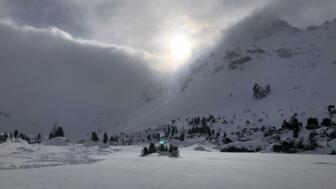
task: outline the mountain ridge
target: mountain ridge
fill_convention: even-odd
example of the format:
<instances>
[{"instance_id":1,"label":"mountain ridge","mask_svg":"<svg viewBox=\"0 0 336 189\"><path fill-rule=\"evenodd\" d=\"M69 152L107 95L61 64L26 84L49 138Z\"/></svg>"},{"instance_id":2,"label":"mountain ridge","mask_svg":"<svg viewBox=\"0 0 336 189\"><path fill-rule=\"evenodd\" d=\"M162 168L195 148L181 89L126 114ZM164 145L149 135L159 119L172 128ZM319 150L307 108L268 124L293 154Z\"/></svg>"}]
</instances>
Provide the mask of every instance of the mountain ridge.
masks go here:
<instances>
[{"instance_id":1,"label":"mountain ridge","mask_svg":"<svg viewBox=\"0 0 336 189\"><path fill-rule=\"evenodd\" d=\"M59 124L63 126L69 137L79 139L89 135L93 131L113 133L124 132L152 127L161 123L165 123L177 118L183 118L210 114L242 117L242 121L248 119L243 113L248 109L255 114L260 115L267 112L271 118L267 125L280 125L285 117L289 117L296 111L301 111L300 118L305 119L312 115L321 118L326 116L326 105L335 104L336 94L336 89L332 87L336 71L336 59L335 55L336 41L336 20L324 23L323 25L301 29L291 26L286 22L279 19L274 20L268 19L266 24L252 30L263 32L251 33L244 23L251 22L256 18L244 20L230 31L239 34L235 30L246 28L241 34L246 32L250 35L244 34L239 41L232 43L237 37L230 38L230 32L211 50L198 58L184 70L184 74L178 74L172 79L165 79L146 85L139 99L141 107L131 110L127 109L119 111L115 109L93 112L90 117L82 117L85 115L77 115L71 119L74 124L78 125L75 130L70 129L71 125L65 124L61 120ZM32 132L37 132L43 127L43 133L53 127L41 124L38 117L32 117L28 127L24 128L17 126L16 128L25 132L29 126ZM270 94L264 98L259 100L254 98L252 89L255 84L262 86L270 85ZM20 119L12 112L8 112L10 117L0 117L2 125L11 123L12 126ZM77 133L78 128L83 133ZM304 111L306 115L301 115Z\"/></svg>"},{"instance_id":2,"label":"mountain ridge","mask_svg":"<svg viewBox=\"0 0 336 189\"><path fill-rule=\"evenodd\" d=\"M332 62L336 60L334 55L335 43L336 22L327 22L313 30L309 27L305 29L297 29L280 19L270 26L280 26L281 30L275 30L277 34L265 30L258 38L252 35L254 43L244 46L237 47L233 49L223 49L217 48L198 60L196 64L191 64L190 72L185 77L184 81L175 87L175 94L159 98L149 103L148 109L141 112L150 112L147 117L159 117L156 122L182 117L186 117L199 114L219 114L229 112L228 108L219 107L228 107L236 114L251 106L259 112L270 111L267 107L271 105L275 106L272 111L276 112L277 109L287 109L287 116L290 116L292 107L298 108L308 112L313 108L320 116L327 105L335 103L336 95L336 89L332 88L332 82L335 77L336 69ZM270 84L272 91L269 96L261 100L254 100L252 88L255 83L263 85ZM138 123L142 120L150 120L150 118L141 118L143 114L139 111ZM276 116L275 120L280 124L281 118ZM224 90L215 86L224 86ZM152 121L148 121L143 125L148 125Z\"/></svg>"}]
</instances>

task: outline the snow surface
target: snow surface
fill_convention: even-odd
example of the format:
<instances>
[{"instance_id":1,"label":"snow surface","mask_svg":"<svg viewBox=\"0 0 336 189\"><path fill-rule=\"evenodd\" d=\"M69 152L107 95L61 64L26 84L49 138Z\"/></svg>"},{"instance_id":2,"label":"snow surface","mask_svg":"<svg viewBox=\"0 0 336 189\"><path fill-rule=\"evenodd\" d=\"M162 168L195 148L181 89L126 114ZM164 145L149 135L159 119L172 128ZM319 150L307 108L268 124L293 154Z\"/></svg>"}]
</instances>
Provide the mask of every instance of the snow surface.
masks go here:
<instances>
[{"instance_id":1,"label":"snow surface","mask_svg":"<svg viewBox=\"0 0 336 189\"><path fill-rule=\"evenodd\" d=\"M16 169L0 169L0 178L1 188L10 189L58 189L62 188L101 189L109 188L120 189L129 189L133 188L144 189L159 188L166 189L179 188L184 189L189 188L198 189L211 188L226 189L271 189L275 188L282 189L329 189L336 188L336 156L318 155L255 153L221 153L217 150L207 151L196 151L192 149L196 146L185 147L180 149L181 158L171 158L163 156L152 155L147 157L139 157L141 146L111 146L104 149L104 154L99 147L92 146L88 149L82 145L57 146L35 145L30 145L20 142L1 143L0 150L0 167L7 168L17 164ZM62 166L48 166L37 168L33 166L26 166L32 162L44 164L46 159L37 159L43 154L49 155L53 152L53 157L57 156L65 162L58 164ZM69 155L70 151L101 161L89 162L81 162L81 164L69 165L73 159Z\"/></svg>"},{"instance_id":2,"label":"snow surface","mask_svg":"<svg viewBox=\"0 0 336 189\"><path fill-rule=\"evenodd\" d=\"M107 153L111 153L110 149L104 149L100 147L94 146L89 147L84 145L79 144L75 144L59 145L59 139L53 146L49 141L46 145L41 144L37 144L31 145L24 141L20 140L15 140L0 144L0 170L23 169L36 168L43 167L64 165L75 164L84 164L91 163L95 162L99 160L99 155L103 155Z\"/></svg>"}]
</instances>

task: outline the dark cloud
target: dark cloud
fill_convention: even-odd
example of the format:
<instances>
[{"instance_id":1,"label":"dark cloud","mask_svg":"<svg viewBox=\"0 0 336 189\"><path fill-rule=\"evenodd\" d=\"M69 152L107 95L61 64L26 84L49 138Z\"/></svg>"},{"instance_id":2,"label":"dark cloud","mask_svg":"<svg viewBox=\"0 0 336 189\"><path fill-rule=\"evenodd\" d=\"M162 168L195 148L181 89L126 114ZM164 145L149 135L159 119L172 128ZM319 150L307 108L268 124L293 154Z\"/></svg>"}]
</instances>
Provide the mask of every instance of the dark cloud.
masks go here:
<instances>
[{"instance_id":1,"label":"dark cloud","mask_svg":"<svg viewBox=\"0 0 336 189\"><path fill-rule=\"evenodd\" d=\"M49 125L48 129L53 122L59 121L67 127L72 124L81 128L80 124L89 124L80 122L74 115L86 115L91 116L100 111L126 110L131 109L140 104L139 99L145 86L154 78L147 59L140 53L132 52L114 47L101 47L100 45L90 44L72 39L70 35L56 29L38 29L30 27L19 27L10 23L0 23L0 55L1 59L0 68L0 103L1 111L11 112L13 119L26 122L16 123L15 127L21 127L25 124L29 124L33 121ZM15 126L8 124L1 124L7 127Z\"/></svg>"}]
</instances>

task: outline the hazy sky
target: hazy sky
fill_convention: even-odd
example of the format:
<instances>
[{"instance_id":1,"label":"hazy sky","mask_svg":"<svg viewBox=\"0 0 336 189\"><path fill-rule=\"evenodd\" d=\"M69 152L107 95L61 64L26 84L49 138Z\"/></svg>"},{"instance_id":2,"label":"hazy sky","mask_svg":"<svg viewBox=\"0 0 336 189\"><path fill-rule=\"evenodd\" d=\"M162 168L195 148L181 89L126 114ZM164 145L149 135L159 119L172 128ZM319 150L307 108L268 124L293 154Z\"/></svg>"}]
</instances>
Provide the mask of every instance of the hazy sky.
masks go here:
<instances>
[{"instance_id":1,"label":"hazy sky","mask_svg":"<svg viewBox=\"0 0 336 189\"><path fill-rule=\"evenodd\" d=\"M162 51L164 40L172 33L184 27L190 30L190 35L197 37L201 36L204 37L209 36L210 38L222 28L235 22L241 18L248 15L257 8L263 7L268 0L215 0L211 1L197 0L159 0L155 1L151 0L96 0L92 1L72 0L3 0L3 16L8 18L19 24L25 24L37 27L47 27L51 26L56 27L69 33L74 36L84 38L96 40L111 44L115 44L143 49L155 53Z\"/></svg>"},{"instance_id":2,"label":"hazy sky","mask_svg":"<svg viewBox=\"0 0 336 189\"><path fill-rule=\"evenodd\" d=\"M336 17L334 0L217 0L125 0L94 0L90 1L74 0L1 0L1 11L0 16L4 19L8 19L19 25L27 25L39 28L55 27L68 33L74 37L97 41L108 44L120 46L145 51L160 58L169 56L170 47L169 43L176 33L183 32L193 44L193 49L196 53L198 49L207 48L220 37L220 31L225 30L238 22L242 19L258 12L269 12L275 16L286 20L297 27L305 27L312 24L319 24L324 21Z\"/></svg>"},{"instance_id":3,"label":"hazy sky","mask_svg":"<svg viewBox=\"0 0 336 189\"><path fill-rule=\"evenodd\" d=\"M61 120L65 125L78 124L78 118L72 115L83 115L98 111L129 109L137 105L144 88L151 83L155 83L165 70L177 66L172 60L171 41L177 39L177 45L186 40L192 44L192 53L193 57L213 45L221 38L225 37L225 31L246 18L252 16L281 18L298 27L305 27L312 24L320 24L327 20L336 19L336 0L154 0L92 0L88 1L78 0L0 0L0 89L0 111L11 112L16 119L21 121L14 124L27 124L26 120L42 121L49 123ZM9 127L11 124L1 124ZM187 48L187 44L181 44Z\"/></svg>"}]
</instances>

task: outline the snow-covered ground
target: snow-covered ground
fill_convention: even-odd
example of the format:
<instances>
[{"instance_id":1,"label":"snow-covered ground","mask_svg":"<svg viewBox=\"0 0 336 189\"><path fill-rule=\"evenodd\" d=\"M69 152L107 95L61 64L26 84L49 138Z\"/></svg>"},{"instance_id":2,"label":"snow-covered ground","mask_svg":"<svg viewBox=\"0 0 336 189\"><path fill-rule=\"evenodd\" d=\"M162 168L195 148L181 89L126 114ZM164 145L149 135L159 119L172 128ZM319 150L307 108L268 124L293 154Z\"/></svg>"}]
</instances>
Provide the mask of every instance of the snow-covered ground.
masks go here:
<instances>
[{"instance_id":1,"label":"snow-covered ground","mask_svg":"<svg viewBox=\"0 0 336 189\"><path fill-rule=\"evenodd\" d=\"M190 188L213 188L224 189L228 188L239 189L270 189L275 188L284 189L288 188L305 189L329 189L336 188L336 156L324 155L317 155L257 153L221 153L207 146L202 150L194 150L197 145L186 147L180 149L181 158L171 158L163 156L152 155L148 157L139 157L141 146L116 146L104 147L81 145L50 146L46 145L30 145L22 143L1 144L0 151L0 188L9 189L19 189L23 188L30 189L58 189L62 188L99 189L111 188L116 189L127 189L136 188L140 189L175 188L185 189ZM33 165L45 165L44 167ZM87 160L81 162L82 158Z\"/></svg>"},{"instance_id":2,"label":"snow-covered ground","mask_svg":"<svg viewBox=\"0 0 336 189\"><path fill-rule=\"evenodd\" d=\"M53 145L34 144L34 145L27 144L26 142L21 140L15 141L9 141L5 143L0 144L0 170L23 169L36 168L52 166L68 165L77 164L86 164L95 162L100 160L99 156L111 153L114 150L109 149L104 146L91 146L79 144L68 144L60 145L60 143L53 143Z\"/></svg>"}]
</instances>

